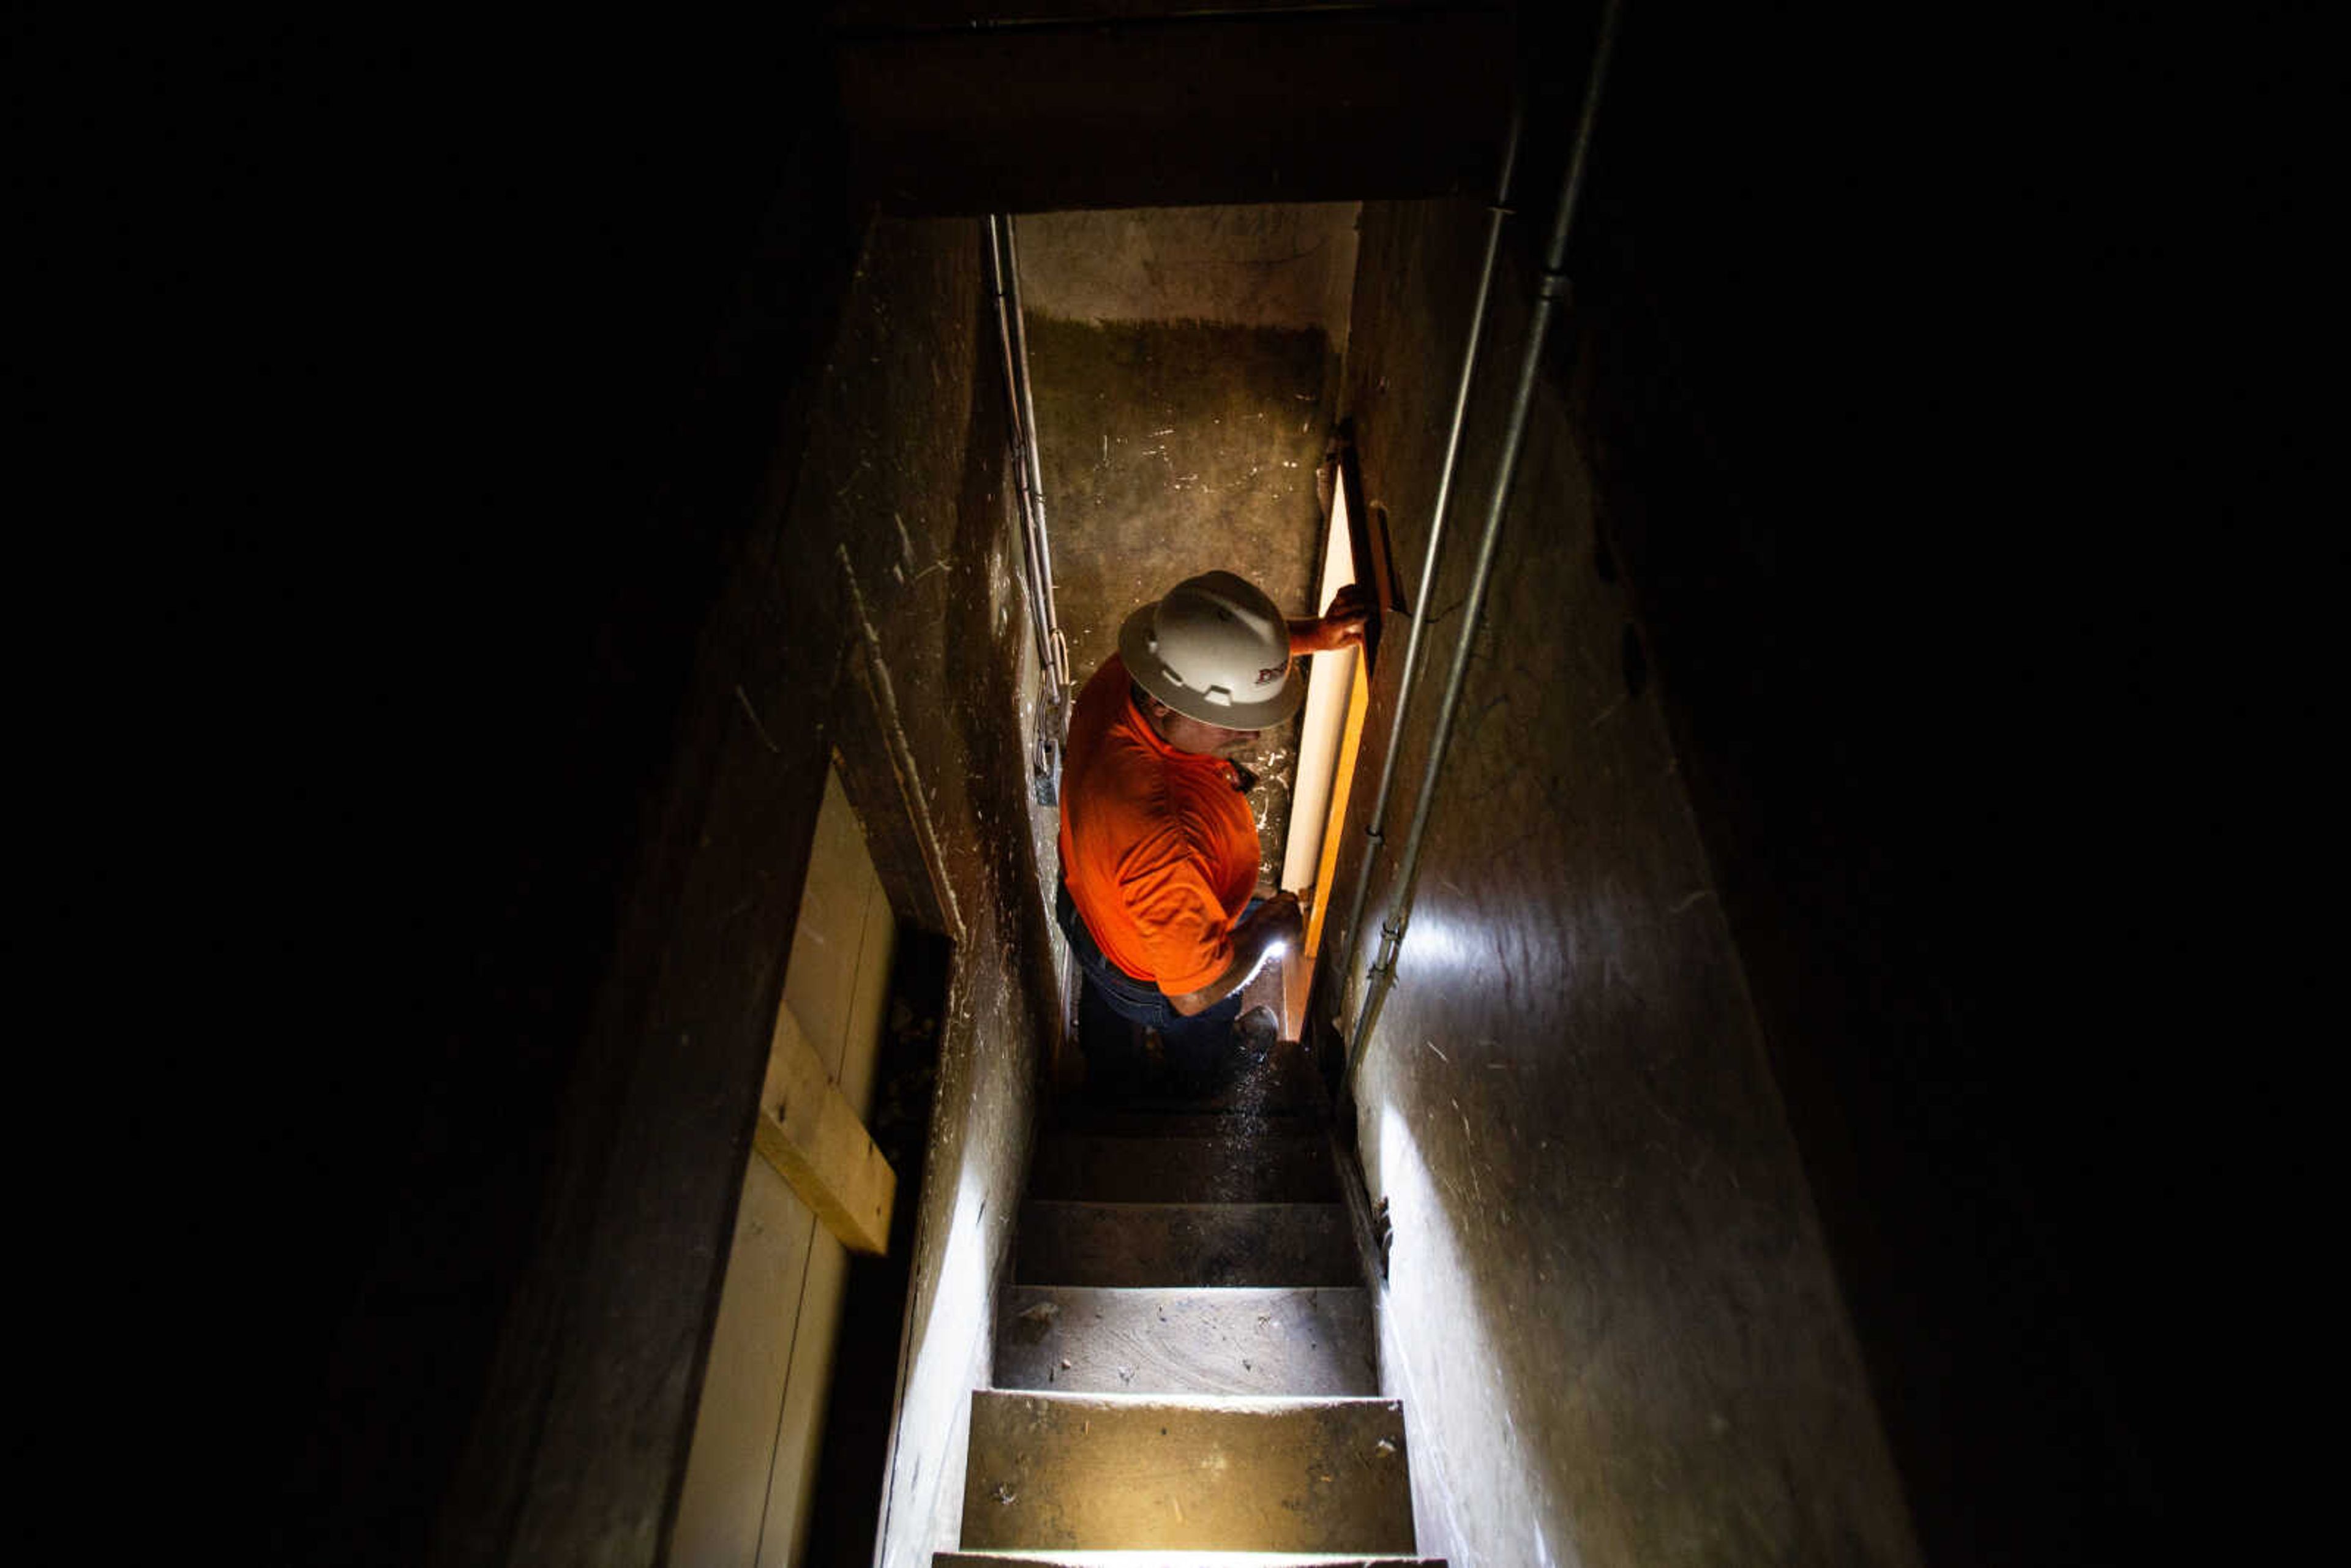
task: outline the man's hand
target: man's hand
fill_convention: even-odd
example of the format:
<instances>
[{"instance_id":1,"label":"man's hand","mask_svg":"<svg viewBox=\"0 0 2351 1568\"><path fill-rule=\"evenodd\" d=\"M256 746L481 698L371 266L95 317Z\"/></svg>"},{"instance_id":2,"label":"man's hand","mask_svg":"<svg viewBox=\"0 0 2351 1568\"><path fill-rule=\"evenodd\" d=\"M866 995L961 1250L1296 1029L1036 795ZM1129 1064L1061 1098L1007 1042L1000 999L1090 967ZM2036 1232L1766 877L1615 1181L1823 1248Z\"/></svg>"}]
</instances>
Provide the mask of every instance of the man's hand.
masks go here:
<instances>
[{"instance_id":1,"label":"man's hand","mask_svg":"<svg viewBox=\"0 0 2351 1568\"><path fill-rule=\"evenodd\" d=\"M1293 655L1327 652L1363 644L1373 608L1370 594L1361 583L1351 583L1339 589L1320 620L1291 622L1291 649Z\"/></svg>"},{"instance_id":2,"label":"man's hand","mask_svg":"<svg viewBox=\"0 0 2351 1568\"><path fill-rule=\"evenodd\" d=\"M1297 948L1302 941L1305 919L1295 894L1284 890L1265 902L1232 929L1232 958L1220 976L1195 992L1169 997L1170 1005L1183 1017L1196 1016L1243 987L1273 950Z\"/></svg>"},{"instance_id":3,"label":"man's hand","mask_svg":"<svg viewBox=\"0 0 2351 1568\"><path fill-rule=\"evenodd\" d=\"M1305 915L1302 903L1295 893L1284 890L1265 903L1251 918L1251 922L1265 921L1273 933L1285 940L1288 946L1295 946L1303 934Z\"/></svg>"}]
</instances>

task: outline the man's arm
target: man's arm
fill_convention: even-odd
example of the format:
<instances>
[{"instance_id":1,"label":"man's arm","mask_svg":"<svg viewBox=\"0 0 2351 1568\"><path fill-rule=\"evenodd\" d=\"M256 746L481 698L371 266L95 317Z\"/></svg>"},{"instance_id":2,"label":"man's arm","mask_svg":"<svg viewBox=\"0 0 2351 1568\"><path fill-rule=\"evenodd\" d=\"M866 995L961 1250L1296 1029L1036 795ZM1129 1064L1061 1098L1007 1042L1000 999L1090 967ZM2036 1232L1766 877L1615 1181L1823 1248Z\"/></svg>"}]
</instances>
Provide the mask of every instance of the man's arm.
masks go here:
<instances>
[{"instance_id":1,"label":"man's arm","mask_svg":"<svg viewBox=\"0 0 2351 1568\"><path fill-rule=\"evenodd\" d=\"M1288 620L1290 653L1295 657L1362 644L1371 609L1369 594L1362 585L1351 583L1338 590L1322 618Z\"/></svg>"},{"instance_id":2,"label":"man's arm","mask_svg":"<svg viewBox=\"0 0 2351 1568\"><path fill-rule=\"evenodd\" d=\"M1217 1005L1247 984L1270 954L1284 946L1295 946L1303 936L1303 917L1296 894L1283 892L1263 904L1232 930L1232 959L1217 977L1193 992L1167 998L1176 1012L1186 1017L1196 1016Z\"/></svg>"}]
</instances>

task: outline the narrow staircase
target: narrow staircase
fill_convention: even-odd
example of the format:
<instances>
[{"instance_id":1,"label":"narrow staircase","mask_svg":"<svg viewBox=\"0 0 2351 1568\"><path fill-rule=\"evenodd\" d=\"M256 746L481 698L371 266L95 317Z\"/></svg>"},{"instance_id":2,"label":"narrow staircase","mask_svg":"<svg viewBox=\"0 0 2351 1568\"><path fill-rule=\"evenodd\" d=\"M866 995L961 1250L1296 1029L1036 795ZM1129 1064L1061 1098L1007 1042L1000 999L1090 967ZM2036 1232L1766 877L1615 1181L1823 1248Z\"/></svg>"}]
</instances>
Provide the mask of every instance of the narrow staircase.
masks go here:
<instances>
[{"instance_id":1,"label":"narrow staircase","mask_svg":"<svg viewBox=\"0 0 2351 1568\"><path fill-rule=\"evenodd\" d=\"M1416 1555L1401 1406L1380 1396L1372 1300L1314 1085L1295 1045L1285 1045L1215 1099L1105 1110L1072 1104L1051 1108L1032 1163L1010 1279L998 1315L992 1385L974 1392L959 1551L935 1554L935 1568L1287 1564L1324 1568L1443 1568Z\"/></svg>"}]
</instances>

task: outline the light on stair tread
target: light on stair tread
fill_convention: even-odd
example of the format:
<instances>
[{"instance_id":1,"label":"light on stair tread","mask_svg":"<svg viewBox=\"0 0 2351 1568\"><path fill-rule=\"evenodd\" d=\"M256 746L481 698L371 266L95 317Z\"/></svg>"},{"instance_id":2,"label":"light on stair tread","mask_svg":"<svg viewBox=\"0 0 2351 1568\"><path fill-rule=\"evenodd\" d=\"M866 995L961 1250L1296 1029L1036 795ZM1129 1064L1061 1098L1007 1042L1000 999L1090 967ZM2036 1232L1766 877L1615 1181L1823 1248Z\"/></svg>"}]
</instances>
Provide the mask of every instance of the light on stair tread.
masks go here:
<instances>
[{"instance_id":1,"label":"light on stair tread","mask_svg":"<svg viewBox=\"0 0 2351 1568\"><path fill-rule=\"evenodd\" d=\"M961 1551L935 1554L933 1568L1447 1568L1443 1559L1383 1555L1165 1550L1053 1552L1009 1551Z\"/></svg>"},{"instance_id":2,"label":"light on stair tread","mask_svg":"<svg viewBox=\"0 0 2351 1568\"><path fill-rule=\"evenodd\" d=\"M1399 1400L1374 1396L1186 1394L1183 1393L1064 1392L1029 1388L1004 1388L981 1391L1075 1406L1107 1404L1125 1407L1163 1407L1190 1411L1221 1411L1277 1415L1298 1410L1322 1411L1339 1407L1391 1407L1400 1412Z\"/></svg>"},{"instance_id":3,"label":"light on stair tread","mask_svg":"<svg viewBox=\"0 0 2351 1568\"><path fill-rule=\"evenodd\" d=\"M1063 1552L968 1551L937 1553L933 1560L934 1568L1447 1568L1443 1559L1382 1555L1164 1550Z\"/></svg>"},{"instance_id":4,"label":"light on stair tread","mask_svg":"<svg viewBox=\"0 0 2351 1568\"><path fill-rule=\"evenodd\" d=\"M987 1391L974 1394L961 1539L966 1547L1019 1550L1274 1551L1357 1560L1412 1556L1414 1540L1401 1406L1394 1400L1371 1397L1154 1396Z\"/></svg>"}]
</instances>

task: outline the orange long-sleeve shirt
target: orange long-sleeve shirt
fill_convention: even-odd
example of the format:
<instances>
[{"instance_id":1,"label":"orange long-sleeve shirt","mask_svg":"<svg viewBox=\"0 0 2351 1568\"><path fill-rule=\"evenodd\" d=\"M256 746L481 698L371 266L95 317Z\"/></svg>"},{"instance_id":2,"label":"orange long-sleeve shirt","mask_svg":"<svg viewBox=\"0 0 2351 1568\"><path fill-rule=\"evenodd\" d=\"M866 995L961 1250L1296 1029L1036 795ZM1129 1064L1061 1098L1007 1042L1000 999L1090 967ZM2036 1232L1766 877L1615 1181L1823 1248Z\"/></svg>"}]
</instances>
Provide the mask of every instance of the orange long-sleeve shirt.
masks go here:
<instances>
[{"instance_id":1,"label":"orange long-sleeve shirt","mask_svg":"<svg viewBox=\"0 0 2351 1568\"><path fill-rule=\"evenodd\" d=\"M1169 997L1196 991L1221 974L1232 960L1231 926L1245 911L1259 870L1255 822L1227 760L1179 751L1161 737L1134 703L1127 667L1113 654L1085 685L1073 708L1064 751L1060 841L1062 873L1074 904L1104 956L1136 979L1155 982Z\"/></svg>"}]
</instances>

